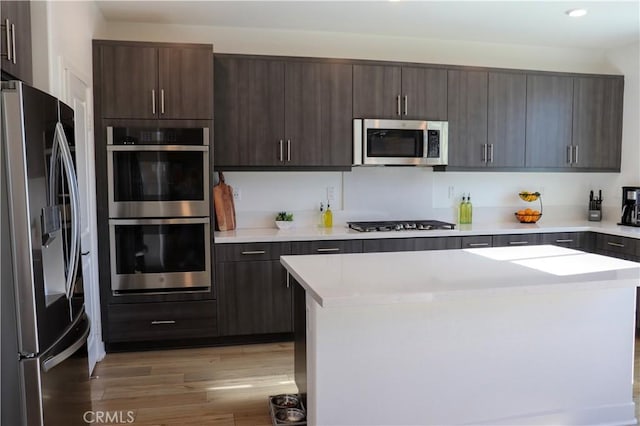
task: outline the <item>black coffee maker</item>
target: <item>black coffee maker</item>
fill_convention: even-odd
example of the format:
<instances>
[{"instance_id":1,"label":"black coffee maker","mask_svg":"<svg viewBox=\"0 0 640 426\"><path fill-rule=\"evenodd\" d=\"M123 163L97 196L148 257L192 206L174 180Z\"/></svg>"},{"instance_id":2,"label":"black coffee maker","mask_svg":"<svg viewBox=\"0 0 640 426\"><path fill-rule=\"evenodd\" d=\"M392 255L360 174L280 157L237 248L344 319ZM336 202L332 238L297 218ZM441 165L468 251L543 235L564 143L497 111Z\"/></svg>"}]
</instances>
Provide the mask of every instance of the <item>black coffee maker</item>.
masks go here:
<instances>
[{"instance_id":1,"label":"black coffee maker","mask_svg":"<svg viewBox=\"0 0 640 426\"><path fill-rule=\"evenodd\" d=\"M640 227L640 187L622 187L622 200L621 225L637 226Z\"/></svg>"}]
</instances>

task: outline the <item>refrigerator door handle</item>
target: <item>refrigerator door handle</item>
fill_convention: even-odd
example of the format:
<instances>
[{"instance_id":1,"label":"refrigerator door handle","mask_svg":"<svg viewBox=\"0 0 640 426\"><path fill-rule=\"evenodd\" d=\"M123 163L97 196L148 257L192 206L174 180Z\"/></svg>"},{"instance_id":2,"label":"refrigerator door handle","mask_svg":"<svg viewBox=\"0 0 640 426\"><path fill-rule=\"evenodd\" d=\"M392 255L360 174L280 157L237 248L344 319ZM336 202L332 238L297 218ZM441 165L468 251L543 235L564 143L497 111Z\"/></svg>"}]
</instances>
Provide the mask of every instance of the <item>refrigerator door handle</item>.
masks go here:
<instances>
[{"instance_id":1,"label":"refrigerator door handle","mask_svg":"<svg viewBox=\"0 0 640 426\"><path fill-rule=\"evenodd\" d=\"M55 352L58 343L78 326L81 322L85 322L83 328L79 336L69 345L58 352L51 354L45 354L45 358L42 362L42 371L47 372L70 357L72 355L86 343L90 332L90 322L85 312L83 307L72 324L67 328L61 337L51 348L50 350Z\"/></svg>"},{"instance_id":2,"label":"refrigerator door handle","mask_svg":"<svg viewBox=\"0 0 640 426\"><path fill-rule=\"evenodd\" d=\"M65 287L67 291L67 299L71 300L75 287L75 280L77 272L80 248L79 239L80 234L79 199L79 192L75 170L68 142L62 125L59 121L56 125L54 137L54 147L52 150L52 162L53 156L59 146L61 157L63 162L68 185L69 192L71 203L71 247ZM51 176L51 182L56 177ZM50 193L50 198L55 196Z\"/></svg>"}]
</instances>

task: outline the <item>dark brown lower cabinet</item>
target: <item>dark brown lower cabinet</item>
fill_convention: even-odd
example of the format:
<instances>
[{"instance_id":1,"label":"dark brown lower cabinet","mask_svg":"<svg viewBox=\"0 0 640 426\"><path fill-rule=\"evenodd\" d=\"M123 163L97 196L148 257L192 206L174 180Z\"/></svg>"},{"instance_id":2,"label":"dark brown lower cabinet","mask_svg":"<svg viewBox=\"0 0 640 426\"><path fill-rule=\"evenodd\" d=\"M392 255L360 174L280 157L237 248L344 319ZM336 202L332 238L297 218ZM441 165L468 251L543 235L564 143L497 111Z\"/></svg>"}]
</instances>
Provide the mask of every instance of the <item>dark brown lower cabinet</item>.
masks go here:
<instances>
[{"instance_id":1,"label":"dark brown lower cabinet","mask_svg":"<svg viewBox=\"0 0 640 426\"><path fill-rule=\"evenodd\" d=\"M563 232L561 233L550 233L540 234L540 244L550 244L570 248L583 249L588 251L589 247L587 234L583 232Z\"/></svg>"},{"instance_id":2,"label":"dark brown lower cabinet","mask_svg":"<svg viewBox=\"0 0 640 426\"><path fill-rule=\"evenodd\" d=\"M482 235L480 236L468 236L460 238L462 242L461 244L462 248L477 248L492 247L492 235Z\"/></svg>"},{"instance_id":3,"label":"dark brown lower cabinet","mask_svg":"<svg viewBox=\"0 0 640 426\"><path fill-rule=\"evenodd\" d=\"M370 252L385 252L408 251L436 250L449 249L457 249L461 248L461 237L429 237L427 238L395 238L381 239L363 240L363 250L365 253Z\"/></svg>"},{"instance_id":4,"label":"dark brown lower cabinet","mask_svg":"<svg viewBox=\"0 0 640 426\"><path fill-rule=\"evenodd\" d=\"M506 235L493 235L492 240L494 247L511 246L536 245L540 243L540 234L508 234Z\"/></svg>"},{"instance_id":5,"label":"dark brown lower cabinet","mask_svg":"<svg viewBox=\"0 0 640 426\"><path fill-rule=\"evenodd\" d=\"M217 335L217 316L215 300L198 301L145 303L132 303L112 304L108 306L108 343L121 342L150 341L214 337Z\"/></svg>"},{"instance_id":6,"label":"dark brown lower cabinet","mask_svg":"<svg viewBox=\"0 0 640 426\"><path fill-rule=\"evenodd\" d=\"M291 288L287 283L285 271L278 260L263 261L222 262L217 264L216 271L220 320L219 328L221 336L233 336L292 332L292 293Z\"/></svg>"}]
</instances>

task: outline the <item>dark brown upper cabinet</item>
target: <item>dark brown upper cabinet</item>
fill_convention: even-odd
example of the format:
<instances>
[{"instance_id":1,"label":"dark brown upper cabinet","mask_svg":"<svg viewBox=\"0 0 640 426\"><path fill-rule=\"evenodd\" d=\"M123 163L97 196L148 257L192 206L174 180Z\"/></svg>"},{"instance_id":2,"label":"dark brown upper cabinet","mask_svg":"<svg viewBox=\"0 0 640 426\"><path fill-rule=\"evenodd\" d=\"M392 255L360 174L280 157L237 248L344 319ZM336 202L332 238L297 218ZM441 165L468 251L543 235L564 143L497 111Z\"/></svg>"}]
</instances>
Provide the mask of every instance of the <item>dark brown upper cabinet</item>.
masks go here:
<instances>
[{"instance_id":1,"label":"dark brown upper cabinet","mask_svg":"<svg viewBox=\"0 0 640 426\"><path fill-rule=\"evenodd\" d=\"M346 169L352 164L352 65L343 63L322 61L316 62L228 55L215 55L215 103L216 119L214 124L215 144L215 168L220 169L265 168L304 168L309 167Z\"/></svg>"},{"instance_id":2,"label":"dark brown upper cabinet","mask_svg":"<svg viewBox=\"0 0 640 426\"><path fill-rule=\"evenodd\" d=\"M623 77L576 77L574 80L573 103L572 166L580 168L593 169L604 171L620 171L624 82Z\"/></svg>"},{"instance_id":3,"label":"dark brown upper cabinet","mask_svg":"<svg viewBox=\"0 0 640 426\"><path fill-rule=\"evenodd\" d=\"M445 69L421 67L381 65L353 65L353 118L419 119L426 120L447 120L447 73Z\"/></svg>"},{"instance_id":4,"label":"dark brown upper cabinet","mask_svg":"<svg viewBox=\"0 0 640 426\"><path fill-rule=\"evenodd\" d=\"M487 147L485 157L487 166L494 168L523 168L525 164L525 133L526 111L526 74L512 73L489 72L488 95L488 126Z\"/></svg>"},{"instance_id":5,"label":"dark brown upper cabinet","mask_svg":"<svg viewBox=\"0 0 640 426\"><path fill-rule=\"evenodd\" d=\"M1 68L3 74L7 74L12 78L19 79L31 85L33 79L32 60L31 33L30 1L2 1L2 5L0 9L0 14L2 29L0 38Z\"/></svg>"},{"instance_id":6,"label":"dark brown upper cabinet","mask_svg":"<svg viewBox=\"0 0 640 426\"><path fill-rule=\"evenodd\" d=\"M211 45L173 45L153 43L94 41L94 58L99 61L101 88L101 112L103 118L138 119L213 119L213 49Z\"/></svg>"},{"instance_id":7,"label":"dark brown upper cabinet","mask_svg":"<svg viewBox=\"0 0 640 426\"><path fill-rule=\"evenodd\" d=\"M483 71L449 70L448 75L448 110L449 132L449 160L448 165L452 167L469 168L477 168L484 167L486 163L487 135L488 73Z\"/></svg>"},{"instance_id":8,"label":"dark brown upper cabinet","mask_svg":"<svg viewBox=\"0 0 640 426\"><path fill-rule=\"evenodd\" d=\"M569 76L545 75L527 75L526 161L526 167L533 168L563 168L571 166L573 99L573 78Z\"/></svg>"}]
</instances>

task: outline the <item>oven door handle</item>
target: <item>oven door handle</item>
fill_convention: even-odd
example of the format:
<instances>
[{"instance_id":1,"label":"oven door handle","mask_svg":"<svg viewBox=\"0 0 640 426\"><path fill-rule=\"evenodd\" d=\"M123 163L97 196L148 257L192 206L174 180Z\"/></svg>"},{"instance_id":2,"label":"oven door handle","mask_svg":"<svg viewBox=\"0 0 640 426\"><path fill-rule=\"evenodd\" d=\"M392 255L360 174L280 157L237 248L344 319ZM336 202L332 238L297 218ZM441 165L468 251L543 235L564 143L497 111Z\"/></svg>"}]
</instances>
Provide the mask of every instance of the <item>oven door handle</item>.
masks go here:
<instances>
[{"instance_id":1,"label":"oven door handle","mask_svg":"<svg viewBox=\"0 0 640 426\"><path fill-rule=\"evenodd\" d=\"M209 146L196 145L107 145L107 152L118 151L123 151L127 152L138 151L183 151L202 152L206 152L209 150Z\"/></svg>"},{"instance_id":2,"label":"oven door handle","mask_svg":"<svg viewBox=\"0 0 640 426\"><path fill-rule=\"evenodd\" d=\"M144 219L109 219L109 225L164 225L189 224L209 224L209 218L196 217L194 218L172 218Z\"/></svg>"}]
</instances>

